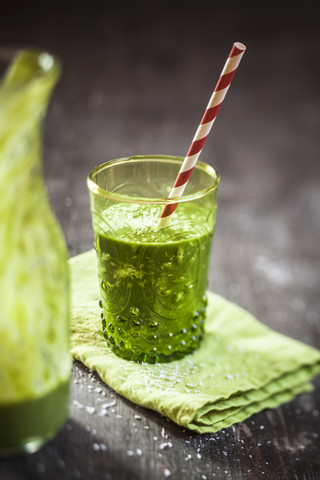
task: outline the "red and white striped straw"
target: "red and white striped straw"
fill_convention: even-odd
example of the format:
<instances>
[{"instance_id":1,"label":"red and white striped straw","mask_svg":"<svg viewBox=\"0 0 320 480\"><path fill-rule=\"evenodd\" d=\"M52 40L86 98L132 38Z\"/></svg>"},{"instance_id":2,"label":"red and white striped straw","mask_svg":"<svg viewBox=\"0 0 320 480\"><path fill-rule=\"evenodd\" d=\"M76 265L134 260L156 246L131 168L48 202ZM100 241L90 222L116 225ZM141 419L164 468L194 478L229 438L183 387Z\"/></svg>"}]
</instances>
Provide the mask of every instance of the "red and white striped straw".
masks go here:
<instances>
[{"instance_id":1,"label":"red and white striped straw","mask_svg":"<svg viewBox=\"0 0 320 480\"><path fill-rule=\"evenodd\" d=\"M245 51L246 47L241 43L235 42L231 50L212 95L210 99L204 114L190 146L168 198L178 197L182 195L195 165L202 150L221 105L229 88L234 75ZM162 211L157 228L162 228L169 225L173 214L179 203L165 205Z\"/></svg>"}]
</instances>

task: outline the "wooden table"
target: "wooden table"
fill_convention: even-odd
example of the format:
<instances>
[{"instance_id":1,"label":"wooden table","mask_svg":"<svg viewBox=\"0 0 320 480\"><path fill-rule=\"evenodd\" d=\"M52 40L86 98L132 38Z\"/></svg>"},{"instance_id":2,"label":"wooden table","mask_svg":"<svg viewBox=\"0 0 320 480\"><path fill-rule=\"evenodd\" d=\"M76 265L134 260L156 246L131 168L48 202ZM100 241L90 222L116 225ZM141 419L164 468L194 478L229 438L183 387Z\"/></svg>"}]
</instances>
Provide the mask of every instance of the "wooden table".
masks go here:
<instances>
[{"instance_id":1,"label":"wooden table","mask_svg":"<svg viewBox=\"0 0 320 480\"><path fill-rule=\"evenodd\" d=\"M228 7L188 6L136 4L105 6L71 1L68 8L46 5L44 10L31 5L21 13L8 4L1 7L0 44L15 47L34 46L55 52L63 62L63 76L54 94L45 124L44 151L45 174L52 204L64 232L71 257L90 248L93 240L86 181L88 172L102 161L132 154L163 153L184 156L234 40L244 42L247 50L200 158L216 167L221 176L218 214L211 265L209 288L245 308L271 328L320 349L320 258L319 251L320 217L320 179L319 40L317 16L305 5L298 11L279 3L262 10L228 3ZM196 434L181 428L156 413L136 406L118 395L78 361L72 368L70 416L63 430L39 452L29 456L0 461L0 480L36 480L92 479L97 480L228 479L320 480L320 378L314 380L315 390L273 410L266 410L237 425L214 434ZM107 416L101 417L96 413L101 402L109 404Z\"/></svg>"}]
</instances>

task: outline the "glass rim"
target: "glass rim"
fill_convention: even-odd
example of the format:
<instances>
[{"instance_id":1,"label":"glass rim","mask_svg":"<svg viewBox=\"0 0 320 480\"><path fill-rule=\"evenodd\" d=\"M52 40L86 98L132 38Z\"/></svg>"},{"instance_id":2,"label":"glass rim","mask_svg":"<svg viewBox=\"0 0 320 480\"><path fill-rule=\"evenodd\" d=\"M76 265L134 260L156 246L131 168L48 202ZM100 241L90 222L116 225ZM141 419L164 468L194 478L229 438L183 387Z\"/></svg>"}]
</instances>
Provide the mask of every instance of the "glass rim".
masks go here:
<instances>
[{"instance_id":1,"label":"glass rim","mask_svg":"<svg viewBox=\"0 0 320 480\"><path fill-rule=\"evenodd\" d=\"M34 61L34 65L32 65L33 70L28 79L17 85L16 84L10 93L13 98L17 96L27 88L33 85L35 85L46 77L52 77L54 76L59 77L61 72L61 64L60 60L56 55L45 49L33 48L4 47L0 47L0 65L5 66L4 70L0 76L0 91L5 82L16 60L29 58Z\"/></svg>"},{"instance_id":2,"label":"glass rim","mask_svg":"<svg viewBox=\"0 0 320 480\"><path fill-rule=\"evenodd\" d=\"M124 164L133 161L137 163L142 163L146 161L156 162L157 161L166 161L170 163L182 164L184 157L171 155L136 155L128 157L122 157L105 162L99 165L92 170L87 177L87 185L90 192L112 200L131 203L150 204L173 204L186 202L198 199L207 195L213 192L217 189L220 182L220 177L214 168L209 164L199 161L196 164L194 168L201 170L209 175L213 181L212 185L193 194L178 196L180 197L141 197L116 193L111 192L99 186L93 179L95 175L103 171L116 165Z\"/></svg>"}]
</instances>

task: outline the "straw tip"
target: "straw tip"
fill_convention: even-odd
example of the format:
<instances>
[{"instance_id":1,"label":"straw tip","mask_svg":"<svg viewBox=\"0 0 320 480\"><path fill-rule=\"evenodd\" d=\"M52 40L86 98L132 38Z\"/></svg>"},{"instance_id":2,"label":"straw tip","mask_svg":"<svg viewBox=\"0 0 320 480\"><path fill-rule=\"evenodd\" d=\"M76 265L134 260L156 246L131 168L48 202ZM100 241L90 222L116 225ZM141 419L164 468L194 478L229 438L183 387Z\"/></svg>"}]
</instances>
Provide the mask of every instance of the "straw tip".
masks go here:
<instances>
[{"instance_id":1,"label":"straw tip","mask_svg":"<svg viewBox=\"0 0 320 480\"><path fill-rule=\"evenodd\" d=\"M246 46L243 43L239 42L235 42L234 45L236 48L242 51L245 51L246 50Z\"/></svg>"}]
</instances>

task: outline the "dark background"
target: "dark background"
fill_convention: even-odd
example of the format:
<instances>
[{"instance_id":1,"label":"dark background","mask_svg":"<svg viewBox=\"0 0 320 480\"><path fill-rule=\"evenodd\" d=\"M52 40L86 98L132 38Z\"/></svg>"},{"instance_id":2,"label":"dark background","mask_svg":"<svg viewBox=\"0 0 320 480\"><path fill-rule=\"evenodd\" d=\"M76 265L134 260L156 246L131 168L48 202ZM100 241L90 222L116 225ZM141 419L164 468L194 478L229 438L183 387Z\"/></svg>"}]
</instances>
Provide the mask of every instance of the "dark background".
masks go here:
<instances>
[{"instance_id":1,"label":"dark background","mask_svg":"<svg viewBox=\"0 0 320 480\"><path fill-rule=\"evenodd\" d=\"M269 2L265 4L240 2L194 2L186 5L174 2L102 2L28 3L0 2L0 46L13 49L31 47L50 51L59 57L63 66L63 74L54 92L45 123L44 138L44 158L45 176L52 204L65 235L71 256L91 248L93 239L86 182L86 177L93 167L109 159L135 154L164 154L185 155L234 41L241 41L248 47L200 157L215 167L221 176L219 204L210 275L210 288L252 312L264 323L279 331L320 349L320 214L320 169L319 20L315 2ZM227 429L219 435L195 436L170 424L170 437L176 448L162 452L162 458L150 447L142 423L133 428L134 415L141 414L156 437L168 423L156 414L138 409L116 395L116 413L126 416L126 424L117 423L113 414L102 424L71 404L70 421L58 438L33 457L0 463L5 480L38 478L153 479L162 478L165 464L175 479L225 478L320 479L319 414L320 384L317 378L315 394L302 395L292 402L275 410L263 412L233 429ZM91 451L94 440L93 428L109 447L108 453ZM90 384L93 380L84 367L75 363L72 376ZM190 450L193 455L200 444L206 459L188 464L184 460ZM126 452L140 442L147 449L142 456L127 457ZM72 382L73 399L82 398L77 383ZM101 384L107 396L113 395L109 388Z\"/></svg>"}]
</instances>

